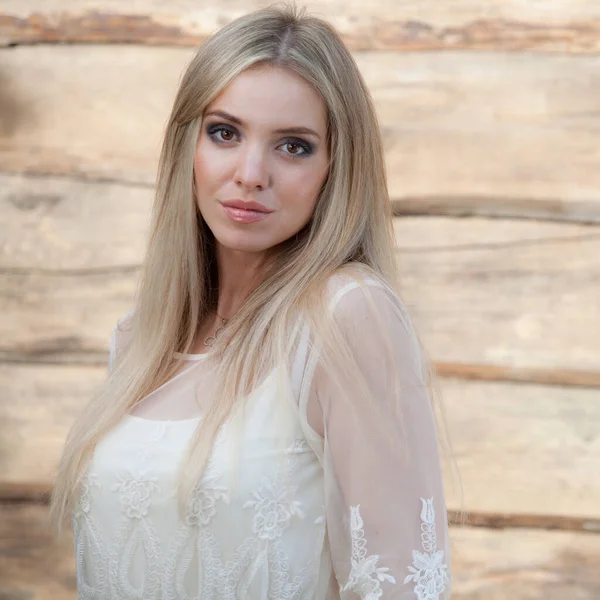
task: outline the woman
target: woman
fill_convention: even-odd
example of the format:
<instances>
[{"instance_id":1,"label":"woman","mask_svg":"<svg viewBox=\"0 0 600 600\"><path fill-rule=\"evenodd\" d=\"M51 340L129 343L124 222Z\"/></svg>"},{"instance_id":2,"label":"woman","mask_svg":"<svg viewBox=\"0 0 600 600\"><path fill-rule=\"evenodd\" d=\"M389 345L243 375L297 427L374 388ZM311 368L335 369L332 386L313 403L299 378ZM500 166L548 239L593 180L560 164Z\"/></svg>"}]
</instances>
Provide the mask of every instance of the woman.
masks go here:
<instances>
[{"instance_id":1,"label":"woman","mask_svg":"<svg viewBox=\"0 0 600 600\"><path fill-rule=\"evenodd\" d=\"M70 515L75 541L78 590L82 599L261 599L407 598L434 600L450 598L450 563L447 519L427 365L414 329L398 294L392 223L379 130L369 93L348 50L329 24L288 7L268 7L227 24L201 47L182 79L166 131L161 156L150 238L134 309L120 320L113 333L108 377L70 430L57 475L50 516L59 535L64 517Z\"/></svg>"}]
</instances>

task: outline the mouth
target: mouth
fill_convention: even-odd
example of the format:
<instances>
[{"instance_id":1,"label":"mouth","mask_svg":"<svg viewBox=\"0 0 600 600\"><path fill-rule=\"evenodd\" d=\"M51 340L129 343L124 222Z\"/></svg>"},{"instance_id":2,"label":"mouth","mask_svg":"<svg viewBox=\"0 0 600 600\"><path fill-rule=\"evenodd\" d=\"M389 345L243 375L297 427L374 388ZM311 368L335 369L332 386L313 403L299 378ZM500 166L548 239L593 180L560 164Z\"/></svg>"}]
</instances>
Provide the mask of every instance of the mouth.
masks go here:
<instances>
[{"instance_id":1,"label":"mouth","mask_svg":"<svg viewBox=\"0 0 600 600\"><path fill-rule=\"evenodd\" d=\"M273 210L268 208L261 203L253 200L246 201L239 199L233 199L231 200L226 200L221 202L223 206L248 211L267 213L273 212Z\"/></svg>"},{"instance_id":2,"label":"mouth","mask_svg":"<svg viewBox=\"0 0 600 600\"><path fill-rule=\"evenodd\" d=\"M255 210L251 210L222 205L225 214L232 220L239 223L250 223L261 220L267 217L271 213Z\"/></svg>"}]
</instances>

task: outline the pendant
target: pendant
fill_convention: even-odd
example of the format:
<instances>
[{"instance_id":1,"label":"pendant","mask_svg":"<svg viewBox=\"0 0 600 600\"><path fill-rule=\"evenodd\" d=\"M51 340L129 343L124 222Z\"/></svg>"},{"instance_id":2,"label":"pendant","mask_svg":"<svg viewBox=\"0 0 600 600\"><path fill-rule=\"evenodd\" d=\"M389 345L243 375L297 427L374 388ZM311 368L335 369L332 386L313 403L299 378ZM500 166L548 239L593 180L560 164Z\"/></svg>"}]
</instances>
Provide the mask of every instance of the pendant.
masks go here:
<instances>
[{"instance_id":1,"label":"pendant","mask_svg":"<svg viewBox=\"0 0 600 600\"><path fill-rule=\"evenodd\" d=\"M224 328L227 322L227 320L226 319L222 319L222 323L215 331L213 335L207 337L204 342L206 346L207 346L211 347L216 340L219 334ZM210 342L209 344L209 340L211 340Z\"/></svg>"}]
</instances>

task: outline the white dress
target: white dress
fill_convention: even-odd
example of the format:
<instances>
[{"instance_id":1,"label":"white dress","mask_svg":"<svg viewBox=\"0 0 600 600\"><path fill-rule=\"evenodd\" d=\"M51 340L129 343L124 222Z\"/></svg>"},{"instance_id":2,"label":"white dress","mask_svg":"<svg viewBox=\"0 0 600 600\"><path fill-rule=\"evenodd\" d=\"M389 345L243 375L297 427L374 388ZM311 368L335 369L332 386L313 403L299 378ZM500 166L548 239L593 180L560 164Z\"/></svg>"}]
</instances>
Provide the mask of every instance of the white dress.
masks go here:
<instances>
[{"instance_id":1,"label":"white dress","mask_svg":"<svg viewBox=\"0 0 600 600\"><path fill-rule=\"evenodd\" d=\"M186 361L182 370L143 401L141 413L128 415L99 442L81 484L79 498L71 517L75 548L79 599L204 600L313 600L352 599L445 600L450 598L451 576L447 517L433 414L422 378L420 356L410 324L399 317L389 291L370 278L368 286L377 308L367 302L357 281L337 275L331 279L331 312L343 329L348 346L367 379L379 410L353 400L353 387L336 382L316 364L316 351L308 352L309 331L305 325L292 370L297 403L284 402L278 397L275 371L248 397L242 421L228 420L220 431L203 478L197 487L184 522L178 519L175 492L175 467L200 419L197 389L207 373L205 355L178 354L176 359ZM394 365L386 364L373 319L382 318L394 341ZM403 382L401 397L392 398L385 385L387 368L398 369ZM118 353L122 328L116 325L111 344L111 365ZM401 408L403 423L398 422L393 405ZM391 425L394 440L381 434Z\"/></svg>"}]
</instances>

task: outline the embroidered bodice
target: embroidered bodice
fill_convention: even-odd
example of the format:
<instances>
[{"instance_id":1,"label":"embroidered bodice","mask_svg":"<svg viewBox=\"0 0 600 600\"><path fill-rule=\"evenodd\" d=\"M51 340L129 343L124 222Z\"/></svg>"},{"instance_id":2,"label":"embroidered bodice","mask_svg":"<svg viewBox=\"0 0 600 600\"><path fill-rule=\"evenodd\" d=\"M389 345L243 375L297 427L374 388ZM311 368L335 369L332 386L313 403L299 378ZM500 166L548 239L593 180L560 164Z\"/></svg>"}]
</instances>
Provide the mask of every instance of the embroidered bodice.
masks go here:
<instances>
[{"instance_id":1,"label":"embroidered bodice","mask_svg":"<svg viewBox=\"0 0 600 600\"><path fill-rule=\"evenodd\" d=\"M184 520L178 519L175 492L176 466L202 416L194 399L201 379L209 377L204 355L177 354L184 365L177 375L151 394L136 413L129 414L99 442L81 483L78 501L71 517L75 547L79 599L202 600L309 600L358 599L447 600L451 586L448 530L434 420L422 378L420 358L412 329L387 292L375 279L368 282L374 304L366 301L357 281L337 278L332 281L331 312L341 325L349 347L377 399L376 407L353 403L353 387L319 366L315 350L308 351L309 328L303 328L293 374L298 403L281 402L274 372L249 396L241 418L227 421L220 430L202 479L198 482ZM394 365L386 364L371 319L376 318L392 330ZM403 385L394 398L384 382L386 368L398 369ZM116 326L111 343L111 366L118 355L121 325Z\"/></svg>"}]
</instances>

